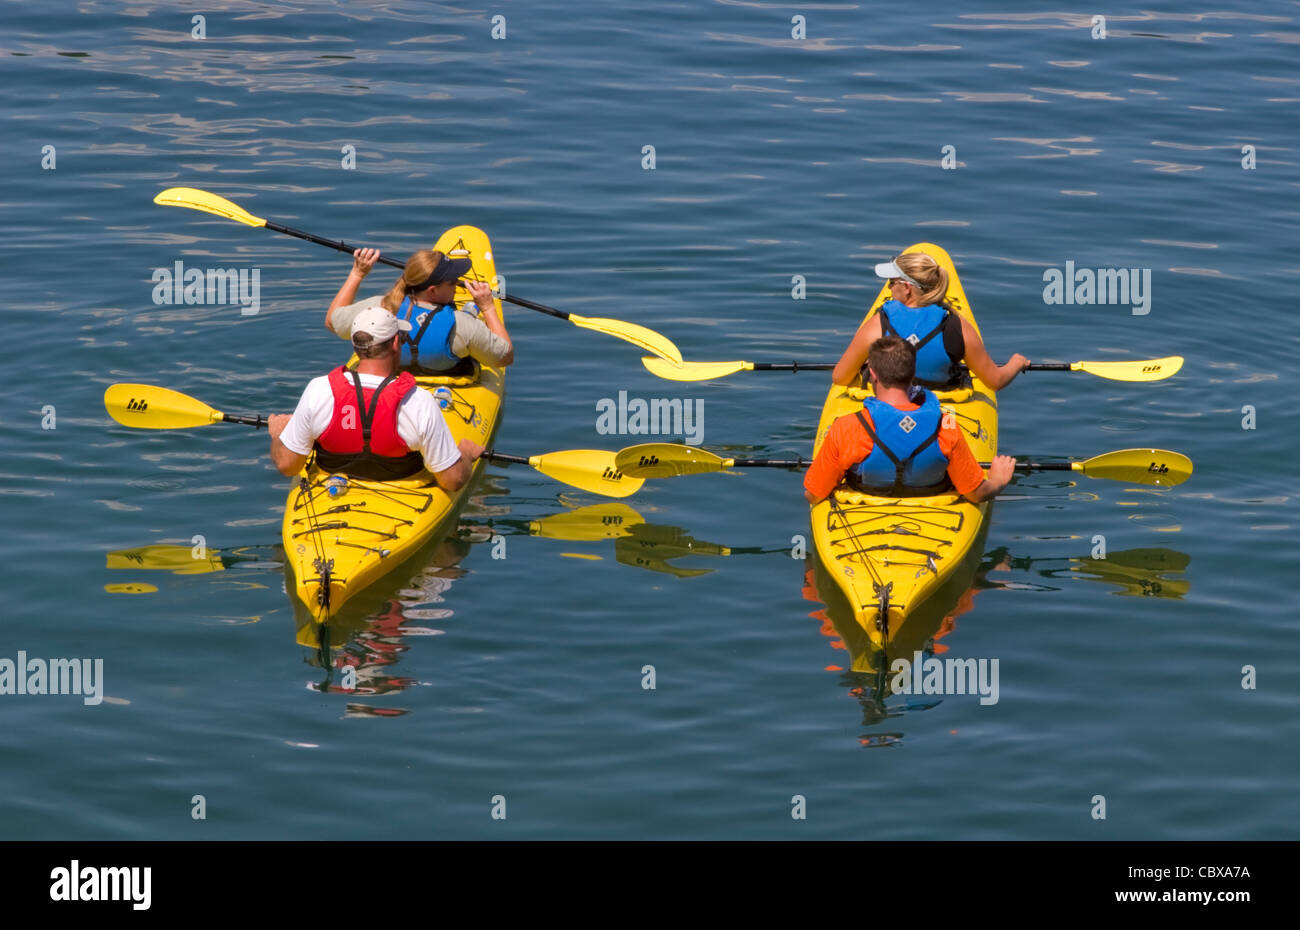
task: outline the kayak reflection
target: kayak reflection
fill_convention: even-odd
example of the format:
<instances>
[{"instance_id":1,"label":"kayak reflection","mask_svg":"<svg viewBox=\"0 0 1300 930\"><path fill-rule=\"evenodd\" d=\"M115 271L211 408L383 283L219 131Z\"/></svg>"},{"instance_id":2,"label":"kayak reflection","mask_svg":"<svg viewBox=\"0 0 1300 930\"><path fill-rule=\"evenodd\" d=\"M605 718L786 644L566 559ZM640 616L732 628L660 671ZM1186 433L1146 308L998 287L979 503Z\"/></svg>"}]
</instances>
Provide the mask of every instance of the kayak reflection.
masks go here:
<instances>
[{"instance_id":1,"label":"kayak reflection","mask_svg":"<svg viewBox=\"0 0 1300 930\"><path fill-rule=\"evenodd\" d=\"M447 536L418 552L411 564L423 566L409 576L400 571L386 584L384 580L353 598L324 625L316 622L311 612L295 600L294 607L297 643L311 650L307 663L326 672L323 680L311 686L320 691L359 696L392 694L417 683L415 678L394 674L394 667L409 648L408 637L441 635L444 631L424 625L428 621L444 620L454 615L451 609L440 606L454 581L468 573L459 565L474 544L487 539L472 528L462 527L458 534ZM350 704L344 716L396 716L406 711L380 707Z\"/></svg>"},{"instance_id":2,"label":"kayak reflection","mask_svg":"<svg viewBox=\"0 0 1300 930\"><path fill-rule=\"evenodd\" d=\"M937 705L943 696L896 694L890 664L896 657L911 659L917 651L927 658L942 656L949 651L948 638L957 630L957 619L972 609L977 595L988 588L1055 592L1061 584L1028 583L998 576L1021 570L1055 582L1092 581L1115 586L1115 595L1180 598L1188 594L1189 582L1183 574L1191 561L1187 554L1160 546L1108 552L1105 559L1094 559L1090 555L1054 557L1014 557L1006 547L995 548L976 559L973 554L983 552L986 529L963 564L904 624L884 651L875 646L855 617L849 603L815 552L810 553L806 562L803 598L826 605L808 615L820 622L820 633L832 640L831 647L847 652L847 661L828 665L826 670L841 673L841 682L862 706L862 727L873 728L889 723L895 728L865 732L859 738L863 747L893 745L904 735L896 729L898 719L909 711L925 710Z\"/></svg>"}]
</instances>

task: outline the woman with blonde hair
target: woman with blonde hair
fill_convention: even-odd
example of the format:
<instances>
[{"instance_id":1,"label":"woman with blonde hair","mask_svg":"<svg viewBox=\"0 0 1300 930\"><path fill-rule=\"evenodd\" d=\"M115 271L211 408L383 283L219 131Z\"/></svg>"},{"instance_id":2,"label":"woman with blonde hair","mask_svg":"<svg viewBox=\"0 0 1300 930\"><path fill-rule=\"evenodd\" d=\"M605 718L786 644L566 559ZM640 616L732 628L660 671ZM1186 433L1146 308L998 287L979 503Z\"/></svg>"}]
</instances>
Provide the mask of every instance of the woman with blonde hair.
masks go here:
<instances>
[{"instance_id":1,"label":"woman with blonde hair","mask_svg":"<svg viewBox=\"0 0 1300 930\"><path fill-rule=\"evenodd\" d=\"M350 339L353 320L364 310L377 305L411 324L411 331L403 337L403 360L418 368L436 372L449 371L471 357L486 365L503 368L513 362L513 345L493 299L491 289L486 283L470 280L461 282L473 298L481 314L470 312L469 304L460 311L451 303L458 281L473 266L469 258L451 258L436 250L419 250L408 259L402 273L387 293L356 301L356 292L379 258L379 250L366 248L355 251L352 270L327 310L325 325L342 338Z\"/></svg>"},{"instance_id":2,"label":"woman with blonde hair","mask_svg":"<svg viewBox=\"0 0 1300 930\"><path fill-rule=\"evenodd\" d=\"M892 298L861 325L833 371L832 379L835 384L848 385L855 383L866 360L871 345L884 335L896 335L912 345L916 353L915 383L931 389L954 387L961 381L963 362L978 379L996 391L1010 383L1031 362L1018 353L1001 366L993 362L979 335L970 323L954 312L946 300L948 274L931 256L919 252L901 254L892 261L875 265L875 275L888 280Z\"/></svg>"}]
</instances>

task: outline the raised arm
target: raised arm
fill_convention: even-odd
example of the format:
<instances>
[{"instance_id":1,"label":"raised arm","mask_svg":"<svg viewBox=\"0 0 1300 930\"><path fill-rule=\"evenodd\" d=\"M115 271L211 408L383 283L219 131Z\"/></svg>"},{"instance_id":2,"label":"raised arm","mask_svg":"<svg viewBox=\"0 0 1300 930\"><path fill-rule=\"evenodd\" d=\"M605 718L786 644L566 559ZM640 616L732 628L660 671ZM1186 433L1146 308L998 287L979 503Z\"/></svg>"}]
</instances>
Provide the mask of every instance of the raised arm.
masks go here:
<instances>
[{"instance_id":1,"label":"raised arm","mask_svg":"<svg viewBox=\"0 0 1300 930\"><path fill-rule=\"evenodd\" d=\"M509 349L494 363L496 367L505 367L511 365L514 359L513 344L506 329L502 315L498 312L490 287L486 283L466 280L464 284L474 298L481 312L481 319L488 329L506 343Z\"/></svg>"},{"instance_id":2,"label":"raised arm","mask_svg":"<svg viewBox=\"0 0 1300 930\"><path fill-rule=\"evenodd\" d=\"M355 302L357 291L361 283L373 268L380 255L380 250L369 248L357 249L353 256L353 267L328 308L324 326L332 331L332 314L338 308Z\"/></svg>"}]
</instances>

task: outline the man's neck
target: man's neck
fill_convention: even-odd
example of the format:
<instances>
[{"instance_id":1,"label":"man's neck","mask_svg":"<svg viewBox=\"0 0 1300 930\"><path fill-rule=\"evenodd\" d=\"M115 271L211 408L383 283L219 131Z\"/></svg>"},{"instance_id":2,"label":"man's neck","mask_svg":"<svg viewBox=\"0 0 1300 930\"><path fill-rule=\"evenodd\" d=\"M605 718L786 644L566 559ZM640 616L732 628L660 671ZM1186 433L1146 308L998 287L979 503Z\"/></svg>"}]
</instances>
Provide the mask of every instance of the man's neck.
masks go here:
<instances>
[{"instance_id":1,"label":"man's neck","mask_svg":"<svg viewBox=\"0 0 1300 930\"><path fill-rule=\"evenodd\" d=\"M886 387L877 382L875 389L877 399L894 407L911 406L912 402L909 396L908 389L897 387Z\"/></svg>"},{"instance_id":2,"label":"man's neck","mask_svg":"<svg viewBox=\"0 0 1300 930\"><path fill-rule=\"evenodd\" d=\"M396 360L391 357L372 359L359 359L356 371L360 374L374 375L384 378L396 372Z\"/></svg>"}]
</instances>

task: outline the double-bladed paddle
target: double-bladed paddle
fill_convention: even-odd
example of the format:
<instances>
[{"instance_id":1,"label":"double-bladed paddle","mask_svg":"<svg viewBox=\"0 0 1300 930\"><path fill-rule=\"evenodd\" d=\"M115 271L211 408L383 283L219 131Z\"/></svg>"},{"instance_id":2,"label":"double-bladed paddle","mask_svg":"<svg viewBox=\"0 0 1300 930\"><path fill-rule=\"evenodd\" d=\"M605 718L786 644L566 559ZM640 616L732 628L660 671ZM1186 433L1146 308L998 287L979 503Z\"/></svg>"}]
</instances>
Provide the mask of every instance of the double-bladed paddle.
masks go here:
<instances>
[{"instance_id":1,"label":"double-bladed paddle","mask_svg":"<svg viewBox=\"0 0 1300 930\"><path fill-rule=\"evenodd\" d=\"M224 413L186 394L157 386L123 383L112 385L106 390L104 400L107 411L115 421L129 427L149 429L173 429L197 427L222 422L243 424L261 428L268 424L265 415L235 415ZM617 469L614 452L597 450L568 450L527 457L485 451L483 458L499 464L527 464L548 477L583 490L609 497L620 498L633 494L643 485L643 479L623 475Z\"/></svg>"},{"instance_id":2,"label":"double-bladed paddle","mask_svg":"<svg viewBox=\"0 0 1300 930\"><path fill-rule=\"evenodd\" d=\"M1056 470L1078 472L1089 478L1113 480L1147 485L1174 486L1186 481L1194 471L1192 461L1181 453L1150 449L1129 449L1105 453L1082 461L1068 462L1017 462L1017 470L1038 471ZM671 443L648 443L625 448L614 455L617 469L626 476L640 478L658 478L723 471L735 467L803 468L811 463L803 457L793 460L725 458L703 449ZM989 463L980 463L986 469Z\"/></svg>"},{"instance_id":3,"label":"double-bladed paddle","mask_svg":"<svg viewBox=\"0 0 1300 930\"><path fill-rule=\"evenodd\" d=\"M252 227L262 227L350 254L355 253L360 247L321 237L253 215L228 199L203 190L185 187L174 187L161 192L153 199L156 204L190 208L228 219ZM661 334L640 325L612 319L585 317L563 311L511 295L501 295L502 300L568 321L576 326L619 338L652 353L674 365L682 361L681 353L673 343ZM381 256L378 262L400 269L405 267L403 263Z\"/></svg>"},{"instance_id":4,"label":"double-bladed paddle","mask_svg":"<svg viewBox=\"0 0 1300 930\"><path fill-rule=\"evenodd\" d=\"M718 362L689 362L673 363L657 357L643 357L642 362L650 372L663 379L677 381L702 381L719 379L743 371L829 371L835 368L835 363L759 363L744 361ZM1146 382L1166 379L1173 376L1183 366L1183 357L1173 356L1159 359L1124 361L1080 361L1069 363L1035 363L1028 366L1027 371L1080 371L1111 380L1131 382Z\"/></svg>"}]
</instances>

